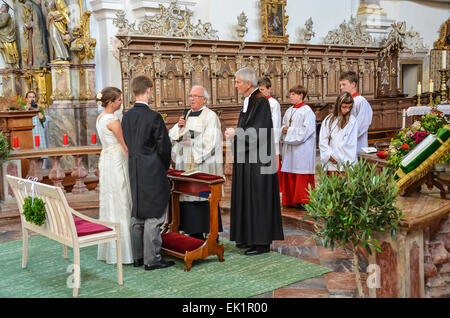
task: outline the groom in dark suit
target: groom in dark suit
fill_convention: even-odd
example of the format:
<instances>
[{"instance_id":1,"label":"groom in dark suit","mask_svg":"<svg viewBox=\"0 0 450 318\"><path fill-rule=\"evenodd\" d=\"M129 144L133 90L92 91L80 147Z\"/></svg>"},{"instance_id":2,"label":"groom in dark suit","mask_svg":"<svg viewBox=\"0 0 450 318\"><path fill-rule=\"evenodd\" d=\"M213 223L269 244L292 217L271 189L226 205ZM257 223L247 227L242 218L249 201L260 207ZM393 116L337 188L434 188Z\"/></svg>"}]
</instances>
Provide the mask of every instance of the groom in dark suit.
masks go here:
<instances>
[{"instance_id":1,"label":"groom in dark suit","mask_svg":"<svg viewBox=\"0 0 450 318\"><path fill-rule=\"evenodd\" d=\"M147 76L139 76L134 78L131 84L136 100L134 107L125 113L122 120L122 125L124 140L128 147L129 173L132 198L131 231L132 248L135 268L145 264L145 270L151 270L165 268L174 265L174 261L163 261L160 251L162 243L160 228L164 221L170 196L170 187L166 172L170 165L171 153L171 144L165 124L160 114L150 109L149 102L151 95L152 82Z\"/></svg>"}]
</instances>

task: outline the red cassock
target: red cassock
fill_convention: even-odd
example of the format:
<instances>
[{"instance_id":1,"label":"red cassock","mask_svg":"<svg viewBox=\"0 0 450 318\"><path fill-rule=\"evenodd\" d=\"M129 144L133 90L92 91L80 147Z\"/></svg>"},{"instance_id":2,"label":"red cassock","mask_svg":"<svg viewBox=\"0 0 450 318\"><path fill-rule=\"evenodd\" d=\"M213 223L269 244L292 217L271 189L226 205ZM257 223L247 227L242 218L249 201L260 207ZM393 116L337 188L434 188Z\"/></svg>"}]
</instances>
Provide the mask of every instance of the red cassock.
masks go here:
<instances>
[{"instance_id":1,"label":"red cassock","mask_svg":"<svg viewBox=\"0 0 450 318\"><path fill-rule=\"evenodd\" d=\"M309 204L309 191L308 187L310 183L312 190L315 187L314 174L298 174L283 172L281 172L281 186L283 195L282 196L282 205L294 205L299 203L304 204Z\"/></svg>"}]
</instances>

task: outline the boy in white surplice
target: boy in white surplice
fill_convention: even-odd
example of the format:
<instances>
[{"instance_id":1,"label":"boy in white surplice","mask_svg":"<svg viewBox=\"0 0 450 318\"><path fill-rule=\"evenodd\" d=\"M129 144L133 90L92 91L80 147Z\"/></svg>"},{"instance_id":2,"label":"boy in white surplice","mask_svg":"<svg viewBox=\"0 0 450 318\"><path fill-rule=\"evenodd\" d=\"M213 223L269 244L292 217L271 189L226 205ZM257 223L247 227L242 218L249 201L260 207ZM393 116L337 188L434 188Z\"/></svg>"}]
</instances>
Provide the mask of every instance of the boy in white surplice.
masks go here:
<instances>
[{"instance_id":1,"label":"boy in white surplice","mask_svg":"<svg viewBox=\"0 0 450 318\"><path fill-rule=\"evenodd\" d=\"M351 94L354 100L354 101L351 113L356 119L358 123L358 130L357 153L363 152L362 148L368 146L368 131L372 121L373 112L371 107L367 100L357 92L359 78L357 74L353 71L349 71L341 74L339 78L339 83L341 92L347 92Z\"/></svg>"},{"instance_id":2,"label":"boy in white surplice","mask_svg":"<svg viewBox=\"0 0 450 318\"><path fill-rule=\"evenodd\" d=\"M308 91L303 87L299 85L290 89L290 100L293 105L285 112L282 123L282 132L281 136L282 150L282 165L281 169L282 175L282 205L287 207L292 206L302 209L304 209L303 205L309 203L309 197L308 186L315 187L314 177L315 173L316 141L316 118L314 112L304 101Z\"/></svg>"}]
</instances>

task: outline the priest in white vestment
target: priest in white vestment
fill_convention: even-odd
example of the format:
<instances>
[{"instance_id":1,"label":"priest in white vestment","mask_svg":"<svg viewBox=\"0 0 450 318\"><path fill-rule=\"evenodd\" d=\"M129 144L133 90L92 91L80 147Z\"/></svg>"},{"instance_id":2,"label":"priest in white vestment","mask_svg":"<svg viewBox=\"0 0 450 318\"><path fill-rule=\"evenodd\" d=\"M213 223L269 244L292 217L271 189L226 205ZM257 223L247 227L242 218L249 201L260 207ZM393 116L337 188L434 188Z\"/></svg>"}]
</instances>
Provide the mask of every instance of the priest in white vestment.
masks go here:
<instances>
[{"instance_id":1,"label":"priest in white vestment","mask_svg":"<svg viewBox=\"0 0 450 318\"><path fill-rule=\"evenodd\" d=\"M368 147L368 131L370 126L372 122L372 118L373 112L371 107L367 100L362 96L358 93L357 88L358 81L359 79L357 74L353 71L349 71L341 74L339 80L340 88L342 92L347 92L351 94L354 100L352 111L352 115L355 117L358 124L358 134L357 151L358 153L363 152L362 147Z\"/></svg>"},{"instance_id":2,"label":"priest in white vestment","mask_svg":"<svg viewBox=\"0 0 450 318\"><path fill-rule=\"evenodd\" d=\"M172 157L175 164L175 169L182 170L193 170L214 175L223 176L223 155L221 125L217 114L206 106L209 100L209 96L206 90L200 86L194 86L191 91L189 97L191 109L185 111L177 123L170 129L169 134L172 144ZM205 240L204 233L209 233L209 203L207 198L202 198L186 195L180 195L180 225L179 229L193 237ZM223 231L219 209L219 232Z\"/></svg>"},{"instance_id":3,"label":"priest in white vestment","mask_svg":"<svg viewBox=\"0 0 450 318\"><path fill-rule=\"evenodd\" d=\"M344 164L349 163L353 164L357 162L357 142L358 126L355 118L351 113L352 107L354 101L350 93L345 92L338 95L333 111L322 121L319 137L319 144L321 165L328 174L344 172Z\"/></svg>"},{"instance_id":4,"label":"priest in white vestment","mask_svg":"<svg viewBox=\"0 0 450 318\"><path fill-rule=\"evenodd\" d=\"M284 115L282 123L282 133L280 142L282 143L282 165L281 169L282 175L282 205L286 207L295 207L303 209L303 205L309 203L309 193L308 186L315 187L314 177L315 173L316 157L316 118L314 113L310 107L303 101L307 94L307 90L301 86L296 86L290 89L290 100L293 105L288 109Z\"/></svg>"}]
</instances>

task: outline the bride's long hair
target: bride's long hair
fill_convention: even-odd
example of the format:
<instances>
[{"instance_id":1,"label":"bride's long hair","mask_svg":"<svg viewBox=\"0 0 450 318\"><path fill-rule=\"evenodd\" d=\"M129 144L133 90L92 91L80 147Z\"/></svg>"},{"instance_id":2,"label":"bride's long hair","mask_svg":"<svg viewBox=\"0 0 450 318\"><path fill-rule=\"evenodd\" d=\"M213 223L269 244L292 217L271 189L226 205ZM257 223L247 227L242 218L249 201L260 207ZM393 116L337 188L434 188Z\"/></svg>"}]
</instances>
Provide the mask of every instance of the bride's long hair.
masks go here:
<instances>
[{"instance_id":1,"label":"bride's long hair","mask_svg":"<svg viewBox=\"0 0 450 318\"><path fill-rule=\"evenodd\" d=\"M331 131L331 125L337 118L338 122L338 126L342 129L345 127L349 120L351 113L351 109L347 114L343 115L342 112L341 108L342 104L352 104L352 108L353 106L354 100L351 94L347 92L342 92L344 93L339 94L336 100L333 111L331 114L329 121L329 126Z\"/></svg>"}]
</instances>

